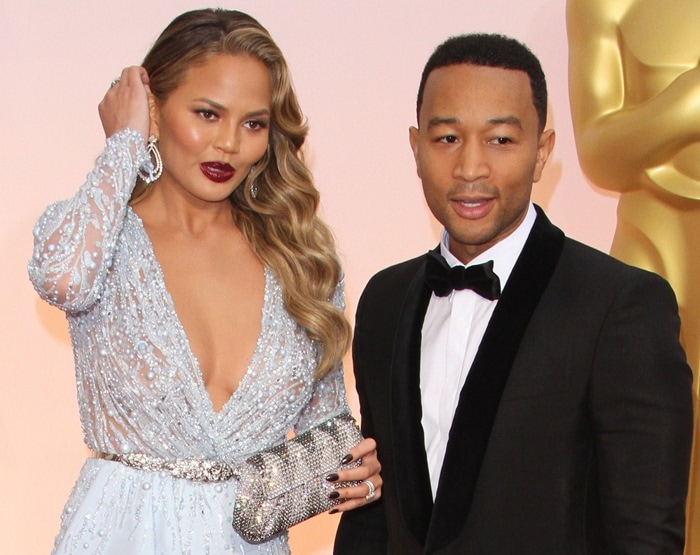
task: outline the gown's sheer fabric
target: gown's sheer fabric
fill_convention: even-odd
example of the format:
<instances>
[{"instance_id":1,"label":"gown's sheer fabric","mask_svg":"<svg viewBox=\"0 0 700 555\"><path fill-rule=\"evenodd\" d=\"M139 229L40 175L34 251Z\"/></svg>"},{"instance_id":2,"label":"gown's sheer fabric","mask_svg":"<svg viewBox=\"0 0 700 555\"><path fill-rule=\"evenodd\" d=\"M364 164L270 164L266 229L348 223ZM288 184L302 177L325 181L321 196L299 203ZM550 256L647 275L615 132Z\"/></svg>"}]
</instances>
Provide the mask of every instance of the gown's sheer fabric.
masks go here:
<instances>
[{"instance_id":1,"label":"gown's sheer fabric","mask_svg":"<svg viewBox=\"0 0 700 555\"><path fill-rule=\"evenodd\" d=\"M317 359L316 346L284 310L279 283L267 268L261 331L251 363L236 392L219 412L214 411L198 365L173 306L151 244L140 219L128 205L138 168L148 161L143 139L136 131L125 130L111 137L84 185L73 198L50 205L34 227L35 247L28 271L35 288L44 299L66 312L73 344L80 416L86 444L90 449L110 453L144 453L171 460L195 457L220 460L236 465L251 454L282 441L289 430L303 431L313 424L347 409L341 366L320 381L312 379ZM230 527L236 481L204 484L129 468L120 463L88 458L65 507L54 554L176 554L289 553L286 533L257 546L246 544ZM337 288L335 303L343 305L343 284Z\"/></svg>"}]
</instances>

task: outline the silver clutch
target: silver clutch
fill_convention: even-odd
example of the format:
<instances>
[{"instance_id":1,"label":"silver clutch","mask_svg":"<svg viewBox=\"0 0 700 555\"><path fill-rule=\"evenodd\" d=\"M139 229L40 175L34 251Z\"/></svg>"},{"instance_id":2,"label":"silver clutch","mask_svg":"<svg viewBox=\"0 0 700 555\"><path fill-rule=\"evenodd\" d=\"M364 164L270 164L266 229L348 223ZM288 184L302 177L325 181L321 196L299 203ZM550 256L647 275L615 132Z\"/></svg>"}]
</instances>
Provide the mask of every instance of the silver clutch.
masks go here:
<instances>
[{"instance_id":1,"label":"silver clutch","mask_svg":"<svg viewBox=\"0 0 700 555\"><path fill-rule=\"evenodd\" d=\"M359 460L346 465L339 464L349 450L360 442L363 438L353 417L347 412L319 424L288 441L250 456L244 464L234 469L234 476L239 480L233 514L233 527L242 538L251 543L259 543L292 526L329 509L338 504L338 500L329 499L328 495L336 488L357 485L361 482L346 482L330 483L324 478L330 473L362 464Z\"/></svg>"}]
</instances>

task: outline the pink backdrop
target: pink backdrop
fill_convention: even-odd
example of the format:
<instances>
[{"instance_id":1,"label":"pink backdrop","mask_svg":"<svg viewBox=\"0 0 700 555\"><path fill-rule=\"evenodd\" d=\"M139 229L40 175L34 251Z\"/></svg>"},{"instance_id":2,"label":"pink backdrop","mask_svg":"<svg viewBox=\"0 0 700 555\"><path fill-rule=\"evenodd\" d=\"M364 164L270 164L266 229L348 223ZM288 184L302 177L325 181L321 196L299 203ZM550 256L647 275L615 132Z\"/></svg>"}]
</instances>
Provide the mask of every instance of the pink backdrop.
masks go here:
<instances>
[{"instance_id":1,"label":"pink backdrop","mask_svg":"<svg viewBox=\"0 0 700 555\"><path fill-rule=\"evenodd\" d=\"M68 1L60 3L0 0L1 149L0 176L5 201L0 209L0 243L4 317L0 321L0 553L48 554L59 523L59 514L86 454L78 421L70 344L63 314L39 301L27 279L25 265L31 250L31 225L49 201L72 195L92 165L104 141L95 106L123 65L137 64L160 30L177 14L203 5L185 0L121 0L117 2ZM557 130L557 145L542 182L536 186L535 199L569 235L607 251L614 231L616 197L592 187L582 175L577 162L568 106L566 41L563 0L493 0L486 4L456 0L429 2L389 0L267 2L244 0L221 5L249 12L267 26L287 56L301 102L311 124L308 155L322 194L324 215L335 231L346 272L348 313L352 317L359 294L369 277L378 269L421 252L436 244L439 230L425 206L408 144L408 126L413 124L415 95L422 66L434 47L449 35L472 31L496 31L510 34L528 43L542 61L550 85L550 125ZM294 555L330 554L336 518L324 515L291 531ZM352 405L356 408L349 361L348 382Z\"/></svg>"}]
</instances>

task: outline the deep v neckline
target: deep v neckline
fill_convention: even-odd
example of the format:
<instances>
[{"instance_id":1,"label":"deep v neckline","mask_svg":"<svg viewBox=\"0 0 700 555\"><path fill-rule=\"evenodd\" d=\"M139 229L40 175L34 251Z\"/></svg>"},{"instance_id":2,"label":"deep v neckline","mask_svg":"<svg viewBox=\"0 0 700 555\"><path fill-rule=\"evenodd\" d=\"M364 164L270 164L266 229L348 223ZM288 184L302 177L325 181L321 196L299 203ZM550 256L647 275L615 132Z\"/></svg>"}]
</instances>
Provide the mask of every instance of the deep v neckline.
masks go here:
<instances>
[{"instance_id":1,"label":"deep v neckline","mask_svg":"<svg viewBox=\"0 0 700 555\"><path fill-rule=\"evenodd\" d=\"M148 250L147 254L151 258L157 281L163 294L168 311L172 314L173 320L179 333L178 341L184 349L192 363L191 368L192 377L197 385L198 390L210 411L220 417L226 413L239 395L241 391L248 387L248 376L259 357L259 353L267 319L265 315L268 310L269 289L271 276L267 267L263 266L264 280L264 292L263 303L260 315L260 330L248 365L236 388L218 411L214 407L211 396L205 385L200 363L193 351L188 337L166 284L163 270L157 258L154 247L143 222L139 215L129 205L128 212L135 220L139 231L144 236L144 243Z\"/></svg>"}]
</instances>

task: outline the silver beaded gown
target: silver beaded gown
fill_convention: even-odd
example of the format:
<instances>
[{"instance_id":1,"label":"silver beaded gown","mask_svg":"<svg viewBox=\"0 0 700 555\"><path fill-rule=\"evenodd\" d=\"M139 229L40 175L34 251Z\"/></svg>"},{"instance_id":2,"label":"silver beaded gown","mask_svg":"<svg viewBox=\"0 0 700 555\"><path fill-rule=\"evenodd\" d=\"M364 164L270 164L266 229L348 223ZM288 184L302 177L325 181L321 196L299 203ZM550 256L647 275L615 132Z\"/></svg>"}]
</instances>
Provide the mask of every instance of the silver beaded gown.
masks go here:
<instances>
[{"instance_id":1,"label":"silver beaded gown","mask_svg":"<svg viewBox=\"0 0 700 555\"><path fill-rule=\"evenodd\" d=\"M194 458L214 459L236 465L257 451L281 442L291 428L298 432L347 409L341 366L319 381L312 379L317 360L316 346L284 309L279 283L269 269L265 269L265 292L260 335L250 364L237 390L219 412L214 411L199 368L163 280L163 275L142 222L128 205L138 168L148 163L144 142L138 132L125 130L111 137L84 185L73 198L50 205L34 227L34 252L28 266L30 278L40 296L66 312L73 346L80 417L87 448L107 453L143 453L172 461ZM249 545L230 526L236 481L213 483L194 482L164 473L134 469L117 462L88 457L65 506L53 553L58 554L136 554L173 555L290 553L285 532L260 545ZM343 283L337 289L335 303L343 305Z\"/></svg>"}]
</instances>

